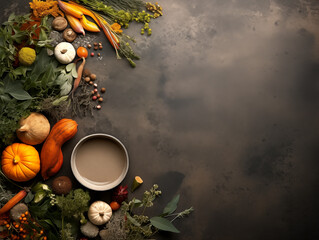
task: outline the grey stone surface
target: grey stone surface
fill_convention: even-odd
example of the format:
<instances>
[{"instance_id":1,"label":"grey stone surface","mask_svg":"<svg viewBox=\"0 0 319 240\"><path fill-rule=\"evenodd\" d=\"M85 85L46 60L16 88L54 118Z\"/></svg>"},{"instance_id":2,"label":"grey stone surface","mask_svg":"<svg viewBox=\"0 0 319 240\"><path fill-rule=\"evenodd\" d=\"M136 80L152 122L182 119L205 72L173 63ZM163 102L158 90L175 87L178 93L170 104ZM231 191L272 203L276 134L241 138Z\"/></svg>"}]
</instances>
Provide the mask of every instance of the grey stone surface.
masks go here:
<instances>
[{"instance_id":1,"label":"grey stone surface","mask_svg":"<svg viewBox=\"0 0 319 240\"><path fill-rule=\"evenodd\" d=\"M114 53L102 34L98 36L103 42L103 59L88 58L88 67L98 75L98 83L108 88L102 110L96 111L93 118L76 119L80 126L76 136L63 146L65 161L60 174L71 174L69 161L72 149L81 138L89 134L103 132L117 136L126 146L130 156L130 170L123 184L130 184L135 175L140 175L146 183L136 191L137 197L154 183L158 183L164 195L158 200L154 212L158 213L175 194L182 194L178 209L194 207L195 211L190 217L176 221L176 227L181 230L181 234L162 234L157 239L210 240L241 239L245 240L294 239L319 239L318 175L319 143L319 67L319 2L315 0L254 0L183 0L158 2L163 6L164 16L150 24L154 34L150 37L139 35L139 26L132 26L127 32L135 37L137 42L134 48L141 57L135 69L130 68L125 60L116 60ZM11 11L27 12L27 1L4 1L1 19L5 19ZM107 198L108 193L94 192L96 198Z\"/></svg>"}]
</instances>

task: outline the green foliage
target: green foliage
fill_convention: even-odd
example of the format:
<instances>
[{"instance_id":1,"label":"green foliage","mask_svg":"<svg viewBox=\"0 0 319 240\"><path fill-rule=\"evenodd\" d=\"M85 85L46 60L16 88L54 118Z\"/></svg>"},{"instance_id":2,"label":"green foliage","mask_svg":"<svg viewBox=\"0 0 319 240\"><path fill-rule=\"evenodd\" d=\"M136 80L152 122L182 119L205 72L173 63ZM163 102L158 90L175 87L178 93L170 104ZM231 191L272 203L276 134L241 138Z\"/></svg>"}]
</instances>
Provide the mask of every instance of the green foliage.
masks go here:
<instances>
[{"instance_id":1,"label":"green foliage","mask_svg":"<svg viewBox=\"0 0 319 240\"><path fill-rule=\"evenodd\" d=\"M175 196L165 207L162 214L160 216L148 217L145 213L146 208L150 208L154 205L153 203L156 198L161 195L161 191L159 190L157 185L155 184L149 191L145 191L141 200L134 198L128 202L123 202L121 209L124 213L127 218L125 225L127 234L127 239L131 240L135 239L147 239L152 236L156 234L159 230L171 232L175 233L179 233L179 230L174 226L172 222L177 219L189 215L193 210L193 208L190 208L178 213L174 213L177 207L180 197L179 195ZM140 214L136 214L136 211L142 212ZM174 217L170 220L168 219Z\"/></svg>"},{"instance_id":2,"label":"green foliage","mask_svg":"<svg viewBox=\"0 0 319 240\"><path fill-rule=\"evenodd\" d=\"M89 206L90 196L88 192L86 192L82 189L76 189L71 191L68 195L64 196L56 196L56 205L61 209L62 213L62 215L66 217L80 219L83 215L84 212L88 211Z\"/></svg>"}]
</instances>

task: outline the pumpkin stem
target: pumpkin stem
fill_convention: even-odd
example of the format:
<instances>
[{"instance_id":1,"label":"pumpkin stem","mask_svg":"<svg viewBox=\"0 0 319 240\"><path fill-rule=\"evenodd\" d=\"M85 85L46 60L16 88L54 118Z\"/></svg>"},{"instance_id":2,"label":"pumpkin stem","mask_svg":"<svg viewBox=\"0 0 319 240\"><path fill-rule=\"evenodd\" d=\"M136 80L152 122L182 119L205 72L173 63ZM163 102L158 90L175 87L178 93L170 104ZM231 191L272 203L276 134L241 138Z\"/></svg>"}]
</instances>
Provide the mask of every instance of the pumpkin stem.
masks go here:
<instances>
[{"instance_id":1,"label":"pumpkin stem","mask_svg":"<svg viewBox=\"0 0 319 240\"><path fill-rule=\"evenodd\" d=\"M19 159L14 158L13 161L14 164L17 164L19 161Z\"/></svg>"},{"instance_id":2,"label":"pumpkin stem","mask_svg":"<svg viewBox=\"0 0 319 240\"><path fill-rule=\"evenodd\" d=\"M104 213L99 213L99 216L102 217L104 216Z\"/></svg>"},{"instance_id":3,"label":"pumpkin stem","mask_svg":"<svg viewBox=\"0 0 319 240\"><path fill-rule=\"evenodd\" d=\"M67 51L67 49L63 49L62 51L61 49L61 54L65 54Z\"/></svg>"},{"instance_id":4,"label":"pumpkin stem","mask_svg":"<svg viewBox=\"0 0 319 240\"><path fill-rule=\"evenodd\" d=\"M25 125L21 126L18 130L20 132L26 132L28 129L29 128Z\"/></svg>"}]
</instances>

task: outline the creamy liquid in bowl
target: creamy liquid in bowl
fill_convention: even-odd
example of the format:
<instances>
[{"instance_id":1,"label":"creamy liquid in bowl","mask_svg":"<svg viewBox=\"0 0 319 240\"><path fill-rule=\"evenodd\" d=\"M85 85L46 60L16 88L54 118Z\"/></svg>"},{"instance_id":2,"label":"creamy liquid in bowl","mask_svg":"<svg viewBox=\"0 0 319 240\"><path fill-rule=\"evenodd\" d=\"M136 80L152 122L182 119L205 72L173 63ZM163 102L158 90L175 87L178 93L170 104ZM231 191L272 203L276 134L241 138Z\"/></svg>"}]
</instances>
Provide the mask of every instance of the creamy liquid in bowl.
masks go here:
<instances>
[{"instance_id":1,"label":"creamy liquid in bowl","mask_svg":"<svg viewBox=\"0 0 319 240\"><path fill-rule=\"evenodd\" d=\"M95 182L107 183L117 180L126 169L126 157L125 152L121 145L110 139L99 137L89 139L85 140L78 148L76 152L75 159L75 164L78 171L80 175L88 180Z\"/></svg>"}]
</instances>

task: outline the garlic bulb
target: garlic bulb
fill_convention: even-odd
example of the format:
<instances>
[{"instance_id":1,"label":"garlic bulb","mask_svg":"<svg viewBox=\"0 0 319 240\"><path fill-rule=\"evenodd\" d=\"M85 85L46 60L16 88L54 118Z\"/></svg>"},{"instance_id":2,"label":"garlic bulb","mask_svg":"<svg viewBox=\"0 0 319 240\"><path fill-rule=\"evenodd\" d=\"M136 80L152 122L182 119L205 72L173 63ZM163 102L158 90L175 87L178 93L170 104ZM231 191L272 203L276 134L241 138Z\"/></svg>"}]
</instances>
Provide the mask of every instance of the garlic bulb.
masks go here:
<instances>
[{"instance_id":1,"label":"garlic bulb","mask_svg":"<svg viewBox=\"0 0 319 240\"><path fill-rule=\"evenodd\" d=\"M104 224L109 221L112 215L112 210L110 206L106 203L102 201L97 201L93 203L92 203L88 211L88 217L91 222L96 225L100 225Z\"/></svg>"},{"instance_id":2,"label":"garlic bulb","mask_svg":"<svg viewBox=\"0 0 319 240\"><path fill-rule=\"evenodd\" d=\"M16 131L17 135L18 138L24 143L31 145L36 145L41 143L46 139L49 134L50 130L50 124L47 118L43 115L35 112L30 114L27 118L24 118L20 120L20 128Z\"/></svg>"}]
</instances>

